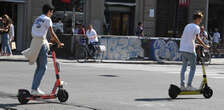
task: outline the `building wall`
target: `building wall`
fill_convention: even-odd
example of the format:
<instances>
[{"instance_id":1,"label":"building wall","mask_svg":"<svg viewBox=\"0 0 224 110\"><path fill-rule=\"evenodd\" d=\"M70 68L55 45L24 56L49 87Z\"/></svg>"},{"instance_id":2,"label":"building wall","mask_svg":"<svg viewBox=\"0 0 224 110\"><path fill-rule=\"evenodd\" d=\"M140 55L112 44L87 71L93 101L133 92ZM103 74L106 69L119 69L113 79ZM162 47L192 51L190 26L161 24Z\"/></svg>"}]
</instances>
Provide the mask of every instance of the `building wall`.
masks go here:
<instances>
[{"instance_id":1,"label":"building wall","mask_svg":"<svg viewBox=\"0 0 224 110\"><path fill-rule=\"evenodd\" d=\"M144 32L149 36L155 36L156 22L156 13L157 9L156 11L157 6L156 8L157 4L157 0L143 0L143 7L144 7L142 11L143 12L144 12L143 18L144 26ZM150 9L154 9L154 17L150 17L149 15L150 13Z\"/></svg>"},{"instance_id":2,"label":"building wall","mask_svg":"<svg viewBox=\"0 0 224 110\"><path fill-rule=\"evenodd\" d=\"M92 24L97 32L99 33L97 34L103 34L103 30L104 18L104 0L97 0L97 2L94 0L87 0L86 11L86 24Z\"/></svg>"},{"instance_id":3,"label":"building wall","mask_svg":"<svg viewBox=\"0 0 224 110\"><path fill-rule=\"evenodd\" d=\"M208 12L206 11L209 11L205 8L207 8L207 1L209 0L190 0L189 13L189 19L188 17L189 21L190 22L194 21L192 20L192 16L196 11L200 11L204 14L204 18L202 24L206 25L207 27L207 23L208 15L207 17Z\"/></svg>"},{"instance_id":4,"label":"building wall","mask_svg":"<svg viewBox=\"0 0 224 110\"><path fill-rule=\"evenodd\" d=\"M138 22L142 21L144 25L144 29L147 36L155 36L156 26L156 18L157 4L157 0L136 0L135 21L135 28ZM31 39L32 39L31 34L31 30L32 24L34 19L41 14L42 10L42 6L46 3L51 3L52 0L26 0L25 4L24 5L24 16L23 23L24 21L23 30L23 35L22 42L23 40L22 47L24 49L28 47L29 47ZM104 0L97 0L97 2L94 0L87 0L85 8L85 12L86 12L85 16L86 24L93 24L95 29L96 29L99 34L103 34L104 14ZM191 0L189 8L189 17L188 19L190 23L192 20L192 15L196 10L200 10L201 11L205 14L205 18L203 22L203 24L208 24L206 23L207 19L207 12L206 8L207 4L207 0ZM154 9L154 17L150 17L149 15L150 13L150 9Z\"/></svg>"}]
</instances>

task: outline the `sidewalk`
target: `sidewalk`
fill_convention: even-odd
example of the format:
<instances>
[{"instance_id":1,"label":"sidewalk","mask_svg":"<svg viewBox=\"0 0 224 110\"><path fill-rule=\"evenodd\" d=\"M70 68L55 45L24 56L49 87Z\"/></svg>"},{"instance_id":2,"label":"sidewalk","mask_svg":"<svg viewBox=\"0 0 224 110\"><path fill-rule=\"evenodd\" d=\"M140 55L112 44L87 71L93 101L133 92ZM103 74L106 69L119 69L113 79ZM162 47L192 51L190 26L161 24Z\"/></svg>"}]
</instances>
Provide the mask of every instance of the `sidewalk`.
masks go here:
<instances>
[{"instance_id":1,"label":"sidewalk","mask_svg":"<svg viewBox=\"0 0 224 110\"><path fill-rule=\"evenodd\" d=\"M152 61L146 60L148 61L136 60L103 60L102 63L112 63L127 64L175 64L177 65L183 63L180 61L159 61L161 62L157 61ZM0 62L3 61L19 62L28 62L28 61L24 56L20 55L15 55L13 56L0 56ZM213 58L211 64L214 65L224 65L224 58ZM72 60L70 59L57 59L57 61L64 63L77 63L77 61L73 59ZM52 61L50 57L49 60L50 61Z\"/></svg>"}]
</instances>

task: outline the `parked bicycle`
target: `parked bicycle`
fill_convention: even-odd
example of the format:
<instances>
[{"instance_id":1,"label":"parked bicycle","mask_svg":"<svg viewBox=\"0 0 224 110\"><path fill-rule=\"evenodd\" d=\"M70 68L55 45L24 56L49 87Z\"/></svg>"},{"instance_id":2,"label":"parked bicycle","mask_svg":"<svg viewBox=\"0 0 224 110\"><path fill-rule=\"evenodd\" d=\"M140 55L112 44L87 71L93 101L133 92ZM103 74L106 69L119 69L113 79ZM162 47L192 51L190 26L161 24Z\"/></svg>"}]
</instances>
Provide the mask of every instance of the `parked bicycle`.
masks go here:
<instances>
[{"instance_id":1,"label":"parked bicycle","mask_svg":"<svg viewBox=\"0 0 224 110\"><path fill-rule=\"evenodd\" d=\"M77 62L82 63L86 62L91 59L94 61L97 61L102 62L104 54L106 50L106 47L102 44L100 42L96 42L91 45L88 45L88 39L85 37L81 37L79 41L79 44L76 52L76 56Z\"/></svg>"}]
</instances>

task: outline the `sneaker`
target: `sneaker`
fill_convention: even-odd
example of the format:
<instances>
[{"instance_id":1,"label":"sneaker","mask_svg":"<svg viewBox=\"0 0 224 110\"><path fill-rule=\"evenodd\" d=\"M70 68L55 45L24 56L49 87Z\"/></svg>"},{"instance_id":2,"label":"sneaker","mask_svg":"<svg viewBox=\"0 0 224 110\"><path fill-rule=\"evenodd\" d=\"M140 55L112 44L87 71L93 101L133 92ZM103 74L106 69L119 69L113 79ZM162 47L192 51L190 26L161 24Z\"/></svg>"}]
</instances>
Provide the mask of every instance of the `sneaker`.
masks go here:
<instances>
[{"instance_id":1,"label":"sneaker","mask_svg":"<svg viewBox=\"0 0 224 110\"><path fill-rule=\"evenodd\" d=\"M186 90L185 86L181 86L180 89L182 91Z\"/></svg>"},{"instance_id":2,"label":"sneaker","mask_svg":"<svg viewBox=\"0 0 224 110\"><path fill-rule=\"evenodd\" d=\"M191 86L188 86L186 89L186 90L191 91L196 91L197 89Z\"/></svg>"},{"instance_id":3,"label":"sneaker","mask_svg":"<svg viewBox=\"0 0 224 110\"><path fill-rule=\"evenodd\" d=\"M37 90L32 90L31 93L33 95L44 95L45 93L38 88Z\"/></svg>"}]
</instances>

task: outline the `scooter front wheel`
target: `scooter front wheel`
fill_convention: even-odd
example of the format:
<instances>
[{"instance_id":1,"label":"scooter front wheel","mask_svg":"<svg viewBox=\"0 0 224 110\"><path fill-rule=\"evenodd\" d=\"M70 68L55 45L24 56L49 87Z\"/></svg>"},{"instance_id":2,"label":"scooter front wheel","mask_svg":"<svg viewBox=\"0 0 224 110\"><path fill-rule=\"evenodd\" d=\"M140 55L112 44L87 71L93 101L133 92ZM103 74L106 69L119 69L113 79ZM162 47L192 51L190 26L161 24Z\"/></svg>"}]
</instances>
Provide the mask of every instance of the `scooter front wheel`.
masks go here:
<instances>
[{"instance_id":1,"label":"scooter front wheel","mask_svg":"<svg viewBox=\"0 0 224 110\"><path fill-rule=\"evenodd\" d=\"M68 100L69 96L68 92L64 89L59 89L57 95L59 101L62 102L66 102Z\"/></svg>"},{"instance_id":2,"label":"scooter front wheel","mask_svg":"<svg viewBox=\"0 0 224 110\"><path fill-rule=\"evenodd\" d=\"M203 96L208 99L212 97L213 93L213 91L210 87L207 87L203 88Z\"/></svg>"}]
</instances>

